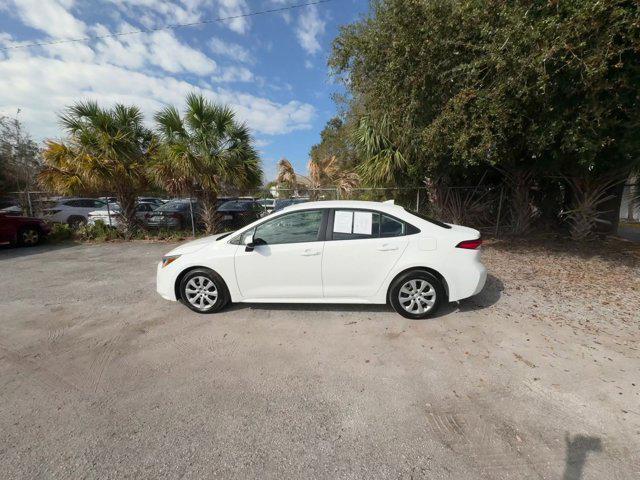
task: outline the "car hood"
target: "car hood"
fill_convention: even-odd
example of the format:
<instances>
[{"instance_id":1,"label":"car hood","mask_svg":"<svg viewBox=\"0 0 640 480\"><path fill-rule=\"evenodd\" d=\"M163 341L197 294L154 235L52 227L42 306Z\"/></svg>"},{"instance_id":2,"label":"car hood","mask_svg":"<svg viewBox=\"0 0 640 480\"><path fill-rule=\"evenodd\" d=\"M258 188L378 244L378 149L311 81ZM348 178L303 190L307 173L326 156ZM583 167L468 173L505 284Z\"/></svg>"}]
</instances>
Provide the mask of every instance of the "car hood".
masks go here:
<instances>
[{"instance_id":1,"label":"car hood","mask_svg":"<svg viewBox=\"0 0 640 480\"><path fill-rule=\"evenodd\" d=\"M184 243L167 253L166 255L180 255L194 253L211 244L221 237L228 234L230 232L226 232L202 238L188 242Z\"/></svg>"}]
</instances>

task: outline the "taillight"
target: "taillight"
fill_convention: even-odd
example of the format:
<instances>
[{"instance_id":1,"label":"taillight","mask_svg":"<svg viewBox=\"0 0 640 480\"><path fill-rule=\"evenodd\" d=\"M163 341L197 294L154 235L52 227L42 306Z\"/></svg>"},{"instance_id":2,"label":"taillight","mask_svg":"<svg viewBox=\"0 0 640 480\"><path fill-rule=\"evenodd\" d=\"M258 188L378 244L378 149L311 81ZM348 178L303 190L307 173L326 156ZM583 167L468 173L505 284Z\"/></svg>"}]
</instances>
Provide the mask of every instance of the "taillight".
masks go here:
<instances>
[{"instance_id":1,"label":"taillight","mask_svg":"<svg viewBox=\"0 0 640 480\"><path fill-rule=\"evenodd\" d=\"M479 239L461 241L461 242L456 245L456 248L471 249L478 249L482 244L482 238L477 238Z\"/></svg>"}]
</instances>

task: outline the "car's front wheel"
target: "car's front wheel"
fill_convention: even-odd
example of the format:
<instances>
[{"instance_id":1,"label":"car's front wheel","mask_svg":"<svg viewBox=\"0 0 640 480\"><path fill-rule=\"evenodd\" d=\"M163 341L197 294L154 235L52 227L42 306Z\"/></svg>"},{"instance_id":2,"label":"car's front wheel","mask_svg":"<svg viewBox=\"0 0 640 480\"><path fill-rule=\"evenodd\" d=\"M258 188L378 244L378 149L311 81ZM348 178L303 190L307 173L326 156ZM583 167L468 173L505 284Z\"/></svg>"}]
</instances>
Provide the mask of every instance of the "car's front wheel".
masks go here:
<instances>
[{"instance_id":1,"label":"car's front wheel","mask_svg":"<svg viewBox=\"0 0 640 480\"><path fill-rule=\"evenodd\" d=\"M195 312L202 313L214 313L219 311L226 306L229 301L229 295L225 283L219 275L211 270L203 268L199 268L188 272L182 279L179 287L181 299L185 305Z\"/></svg>"},{"instance_id":2,"label":"car's front wheel","mask_svg":"<svg viewBox=\"0 0 640 480\"><path fill-rule=\"evenodd\" d=\"M41 238L39 229L35 227L23 227L18 233L18 241L19 245L26 246L28 247L37 245L40 241Z\"/></svg>"},{"instance_id":3,"label":"car's front wheel","mask_svg":"<svg viewBox=\"0 0 640 480\"><path fill-rule=\"evenodd\" d=\"M393 283L389 292L389 299L391 304L395 311L406 318L415 319L423 319L435 314L443 301L445 296L445 291L441 281L435 276L428 272L420 270L412 270L398 277Z\"/></svg>"}]
</instances>

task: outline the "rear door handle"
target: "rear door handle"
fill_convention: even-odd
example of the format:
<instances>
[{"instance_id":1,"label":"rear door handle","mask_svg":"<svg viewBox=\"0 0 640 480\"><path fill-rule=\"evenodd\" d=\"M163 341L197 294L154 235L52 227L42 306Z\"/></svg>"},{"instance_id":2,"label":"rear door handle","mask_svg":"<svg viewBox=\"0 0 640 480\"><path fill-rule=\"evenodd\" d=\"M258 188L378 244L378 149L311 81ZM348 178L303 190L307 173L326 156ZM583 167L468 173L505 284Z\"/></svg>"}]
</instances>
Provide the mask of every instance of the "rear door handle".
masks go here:
<instances>
[{"instance_id":1,"label":"rear door handle","mask_svg":"<svg viewBox=\"0 0 640 480\"><path fill-rule=\"evenodd\" d=\"M377 250L382 251L391 251L398 250L398 246L389 245L387 244L383 244L382 246L377 249Z\"/></svg>"},{"instance_id":2,"label":"rear door handle","mask_svg":"<svg viewBox=\"0 0 640 480\"><path fill-rule=\"evenodd\" d=\"M320 254L320 251L307 249L300 255L305 256L316 256Z\"/></svg>"}]
</instances>

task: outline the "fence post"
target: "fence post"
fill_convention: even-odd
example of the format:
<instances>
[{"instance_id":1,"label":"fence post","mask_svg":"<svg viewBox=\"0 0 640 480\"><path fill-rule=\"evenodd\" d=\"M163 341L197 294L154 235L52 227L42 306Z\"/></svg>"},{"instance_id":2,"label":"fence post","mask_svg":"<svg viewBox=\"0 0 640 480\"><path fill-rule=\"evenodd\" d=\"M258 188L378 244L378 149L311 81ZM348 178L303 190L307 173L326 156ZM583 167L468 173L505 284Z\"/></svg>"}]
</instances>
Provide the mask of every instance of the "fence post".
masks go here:
<instances>
[{"instance_id":1,"label":"fence post","mask_svg":"<svg viewBox=\"0 0 640 480\"><path fill-rule=\"evenodd\" d=\"M112 227L112 222L109 202L109 198L107 195L106 200L107 210L109 223L109 227Z\"/></svg>"},{"instance_id":2,"label":"fence post","mask_svg":"<svg viewBox=\"0 0 640 480\"><path fill-rule=\"evenodd\" d=\"M33 211L32 204L30 196L31 191L27 190L27 197L29 212L29 216L33 217Z\"/></svg>"},{"instance_id":3,"label":"fence post","mask_svg":"<svg viewBox=\"0 0 640 480\"><path fill-rule=\"evenodd\" d=\"M499 234L499 228L501 215L501 211L502 207L504 190L504 186L501 186L500 198L499 202L499 206L497 219L495 233L495 237L498 238Z\"/></svg>"},{"instance_id":4,"label":"fence post","mask_svg":"<svg viewBox=\"0 0 640 480\"><path fill-rule=\"evenodd\" d=\"M420 191L419 186L417 190L416 203L416 212L419 212L420 196Z\"/></svg>"},{"instance_id":5,"label":"fence post","mask_svg":"<svg viewBox=\"0 0 640 480\"><path fill-rule=\"evenodd\" d=\"M191 222L192 232L192 236L195 237L195 223L194 219L193 210L192 199L190 195L189 200L190 212Z\"/></svg>"}]
</instances>

